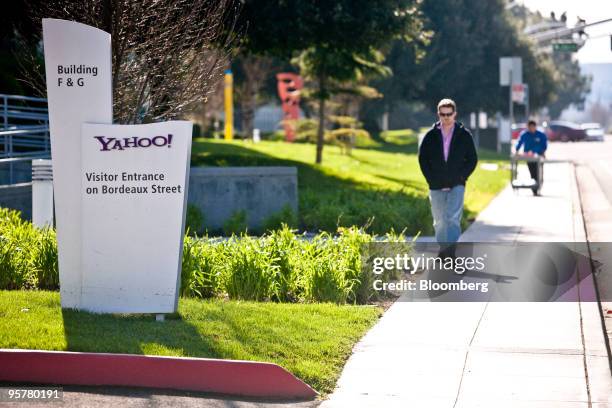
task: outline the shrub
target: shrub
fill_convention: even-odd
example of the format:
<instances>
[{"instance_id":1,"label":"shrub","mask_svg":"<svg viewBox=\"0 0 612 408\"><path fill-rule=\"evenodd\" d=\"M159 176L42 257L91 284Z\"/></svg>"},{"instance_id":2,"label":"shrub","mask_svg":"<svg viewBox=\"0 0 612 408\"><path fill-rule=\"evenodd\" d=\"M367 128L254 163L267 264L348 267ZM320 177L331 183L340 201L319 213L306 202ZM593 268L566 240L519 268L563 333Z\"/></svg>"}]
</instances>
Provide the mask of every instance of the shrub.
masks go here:
<instances>
[{"instance_id":1,"label":"shrub","mask_svg":"<svg viewBox=\"0 0 612 408\"><path fill-rule=\"evenodd\" d=\"M183 247L180 296L191 297L210 298L219 295L221 290L220 286L221 264L216 246L201 239L195 239L191 237L185 237Z\"/></svg>"},{"instance_id":2,"label":"shrub","mask_svg":"<svg viewBox=\"0 0 612 408\"><path fill-rule=\"evenodd\" d=\"M0 236L0 289L19 289L25 286L26 278L26 272L13 256L15 248L12 241L5 236Z\"/></svg>"},{"instance_id":3,"label":"shrub","mask_svg":"<svg viewBox=\"0 0 612 408\"><path fill-rule=\"evenodd\" d=\"M32 261L32 265L37 278L37 284L39 289L59 289L59 283L58 254L55 230L51 228L43 228L38 235L36 244L32 249L33 254Z\"/></svg>"},{"instance_id":4,"label":"shrub","mask_svg":"<svg viewBox=\"0 0 612 408\"><path fill-rule=\"evenodd\" d=\"M349 228L339 228L340 235L336 244L337 258L343 260L346 266L347 279L355 284L347 300L352 303L367 303L373 294L372 285L373 277L370 271L363 268L361 254L363 246L372 241L373 237L357 227L353 226Z\"/></svg>"},{"instance_id":5,"label":"shrub","mask_svg":"<svg viewBox=\"0 0 612 408\"><path fill-rule=\"evenodd\" d=\"M252 300L256 301L269 300L278 296L278 289L276 279L278 268L276 264L276 259L271 258L269 253L262 246L259 240L244 236L239 241L235 236L224 244L225 252L224 256L225 272L224 286L228 296L232 299Z\"/></svg>"},{"instance_id":6,"label":"shrub","mask_svg":"<svg viewBox=\"0 0 612 408\"><path fill-rule=\"evenodd\" d=\"M223 231L226 236L237 235L242 233L246 233L248 228L247 219L247 215L246 210L237 210L224 222L223 227Z\"/></svg>"},{"instance_id":7,"label":"shrub","mask_svg":"<svg viewBox=\"0 0 612 408\"><path fill-rule=\"evenodd\" d=\"M261 134L261 138L262 140L275 141L285 141L285 134L284 130L277 130L275 131L262 132Z\"/></svg>"},{"instance_id":8,"label":"shrub","mask_svg":"<svg viewBox=\"0 0 612 408\"><path fill-rule=\"evenodd\" d=\"M201 211L198 207L192 204L188 204L186 216L185 227L185 233L192 236L198 236L203 234L205 230L205 220L204 216Z\"/></svg>"},{"instance_id":9,"label":"shrub","mask_svg":"<svg viewBox=\"0 0 612 408\"><path fill-rule=\"evenodd\" d=\"M5 289L23 289L36 287L36 275L32 266L33 249L37 247L37 230L32 224L26 221L22 220L18 211L4 209L0 209L0 288Z\"/></svg>"},{"instance_id":10,"label":"shrub","mask_svg":"<svg viewBox=\"0 0 612 408\"><path fill-rule=\"evenodd\" d=\"M289 123L294 127L295 131L295 135L294 142L301 143L316 143L317 139L318 123L315 119L305 118L295 120L289 120Z\"/></svg>"},{"instance_id":11,"label":"shrub","mask_svg":"<svg viewBox=\"0 0 612 408\"><path fill-rule=\"evenodd\" d=\"M283 224L291 228L296 228L298 223L297 216L291 207L287 204L278 212L273 214L264 220L262 227L263 231L273 231L280 228L283 228Z\"/></svg>"},{"instance_id":12,"label":"shrub","mask_svg":"<svg viewBox=\"0 0 612 408\"><path fill-rule=\"evenodd\" d=\"M336 258L337 250L333 241L329 235L325 233L315 238L303 255L303 262L298 266L301 272L304 292L304 300L314 302L331 302L340 304L345 303L351 294L354 286L356 282L348 277L346 263L341 259Z\"/></svg>"},{"instance_id":13,"label":"shrub","mask_svg":"<svg viewBox=\"0 0 612 408\"><path fill-rule=\"evenodd\" d=\"M269 236L265 238L266 250L276 267L275 285L278 289L273 300L284 302L292 302L297 300L300 293L300 288L298 283L295 264L300 262L299 254L302 241L299 241L288 225L282 224L281 229L271 232Z\"/></svg>"},{"instance_id":14,"label":"shrub","mask_svg":"<svg viewBox=\"0 0 612 408\"><path fill-rule=\"evenodd\" d=\"M180 296L206 298L226 295L233 299L262 301L299 302L368 303L380 295L372 289L372 273L361 266L372 256L391 256L395 253L404 253L412 250L412 243L405 243L405 237L392 231L386 235L385 241L392 243L382 246L371 243L377 238L364 232L370 224L362 228L353 227L339 228L337 237L324 231L310 240L296 236L294 231L286 224L259 238L233 235L228 241L216 242L207 238L184 237ZM21 219L18 212L0 209L0 289L55 289L59 288L58 259L55 231L50 228L39 229ZM386 281L397 278L402 271L385 271L383 277Z\"/></svg>"}]
</instances>

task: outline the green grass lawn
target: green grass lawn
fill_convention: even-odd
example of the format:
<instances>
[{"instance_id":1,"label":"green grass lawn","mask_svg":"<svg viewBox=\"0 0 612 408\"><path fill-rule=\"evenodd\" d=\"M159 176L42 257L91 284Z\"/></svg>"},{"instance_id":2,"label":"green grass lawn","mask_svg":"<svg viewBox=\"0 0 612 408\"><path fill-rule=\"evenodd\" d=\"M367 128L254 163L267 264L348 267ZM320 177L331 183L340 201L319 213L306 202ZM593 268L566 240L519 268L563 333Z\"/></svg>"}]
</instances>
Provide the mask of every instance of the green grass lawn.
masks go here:
<instances>
[{"instance_id":1,"label":"green grass lawn","mask_svg":"<svg viewBox=\"0 0 612 408\"><path fill-rule=\"evenodd\" d=\"M298 170L299 210L299 227L310 231L323 230L333 232L338 226L365 225L371 220L370 232L383 235L392 228L399 232L405 228L407 235L423 234L432 235L433 231L428 199L428 188L419 168L417 157L417 138L414 132L407 130L384 135L386 142L374 143L369 147L353 149L352 156L343 155L337 146L324 146L323 165L314 165L315 145L266 141L256 144L249 141L227 141L196 138L193 145L192 166L296 166ZM477 215L508 182L509 174L501 168L492 172L478 167L470 179L467 186L464 219L464 226ZM506 157L482 150L479 154L481 164L485 162L502 164Z\"/></svg>"},{"instance_id":2,"label":"green grass lawn","mask_svg":"<svg viewBox=\"0 0 612 408\"><path fill-rule=\"evenodd\" d=\"M156 322L152 316L99 315L60 309L59 292L35 291L0 291L0 348L12 348L182 356L265 361L279 364L324 394L331 392L352 347L376 321L383 310L376 306L339 306L332 304L290 304L181 299L179 303L179 312L162 323Z\"/></svg>"}]
</instances>

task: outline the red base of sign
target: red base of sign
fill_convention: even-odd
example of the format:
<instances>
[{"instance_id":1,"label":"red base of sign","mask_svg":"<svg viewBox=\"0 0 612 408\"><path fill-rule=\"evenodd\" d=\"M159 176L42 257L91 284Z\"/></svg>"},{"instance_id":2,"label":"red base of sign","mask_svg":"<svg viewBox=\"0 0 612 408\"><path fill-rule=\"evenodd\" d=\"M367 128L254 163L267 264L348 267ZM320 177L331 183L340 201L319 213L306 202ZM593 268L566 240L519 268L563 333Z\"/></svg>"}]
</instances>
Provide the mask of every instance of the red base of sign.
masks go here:
<instances>
[{"instance_id":1,"label":"red base of sign","mask_svg":"<svg viewBox=\"0 0 612 408\"><path fill-rule=\"evenodd\" d=\"M119 354L84 353L31 350L15 350L1 349L0 354L0 381L68 385L86 385L123 386L172 389L215 393L249 397L276 399L313 399L318 395L316 391L280 366L270 363L229 360L150 356Z\"/></svg>"}]
</instances>

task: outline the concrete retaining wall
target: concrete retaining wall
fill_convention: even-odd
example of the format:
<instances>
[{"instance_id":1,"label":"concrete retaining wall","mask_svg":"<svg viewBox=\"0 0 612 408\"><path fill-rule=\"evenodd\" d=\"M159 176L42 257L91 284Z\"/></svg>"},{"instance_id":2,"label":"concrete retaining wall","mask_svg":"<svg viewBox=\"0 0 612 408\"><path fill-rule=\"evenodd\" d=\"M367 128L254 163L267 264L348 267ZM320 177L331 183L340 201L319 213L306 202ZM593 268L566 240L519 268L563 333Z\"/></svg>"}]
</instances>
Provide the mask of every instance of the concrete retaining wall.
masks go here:
<instances>
[{"instance_id":1,"label":"concrete retaining wall","mask_svg":"<svg viewBox=\"0 0 612 408\"><path fill-rule=\"evenodd\" d=\"M4 186L0 186L0 207L8 208L18 210L22 212L22 218L29 220L31 220L32 214L32 183L23 183L21 184L17 184Z\"/></svg>"},{"instance_id":2,"label":"concrete retaining wall","mask_svg":"<svg viewBox=\"0 0 612 408\"><path fill-rule=\"evenodd\" d=\"M198 207L205 217L205 224L209 230L222 228L225 221L238 211L245 210L247 215L247 221L249 228L259 228L267 218L280 211L287 205L297 214L298 208L297 177L297 167L198 167L191 169L188 196L188 202Z\"/></svg>"},{"instance_id":3,"label":"concrete retaining wall","mask_svg":"<svg viewBox=\"0 0 612 408\"><path fill-rule=\"evenodd\" d=\"M250 229L255 229L260 227L266 219L279 212L287 205L297 214L298 208L297 171L296 167L229 167L215 168L197 167L191 169L188 196L188 202L199 208L205 218L206 227L210 230L221 229L226 220L240 210L245 210L247 215L247 224ZM0 186L0 207L5 207L22 211L24 218L31 219L32 197L32 187L30 182L7 186Z\"/></svg>"}]
</instances>

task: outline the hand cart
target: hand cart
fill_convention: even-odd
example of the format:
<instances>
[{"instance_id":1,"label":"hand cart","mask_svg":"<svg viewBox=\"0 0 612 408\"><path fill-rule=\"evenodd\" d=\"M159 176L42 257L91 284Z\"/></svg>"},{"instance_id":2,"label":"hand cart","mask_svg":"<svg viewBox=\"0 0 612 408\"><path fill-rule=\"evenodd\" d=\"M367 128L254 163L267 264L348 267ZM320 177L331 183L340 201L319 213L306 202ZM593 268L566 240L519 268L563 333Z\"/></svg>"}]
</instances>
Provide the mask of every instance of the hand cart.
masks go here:
<instances>
[{"instance_id":1,"label":"hand cart","mask_svg":"<svg viewBox=\"0 0 612 408\"><path fill-rule=\"evenodd\" d=\"M540 195L541 188L543 183L543 171L544 157L537 155L511 155L511 184L514 191L521 188L528 188L532 190L534 195ZM522 161L529 163L532 162L536 162L538 167L538 176L537 180L531 179L522 181L517 179L518 171L518 164Z\"/></svg>"}]
</instances>

